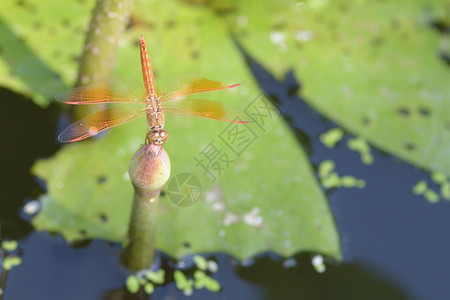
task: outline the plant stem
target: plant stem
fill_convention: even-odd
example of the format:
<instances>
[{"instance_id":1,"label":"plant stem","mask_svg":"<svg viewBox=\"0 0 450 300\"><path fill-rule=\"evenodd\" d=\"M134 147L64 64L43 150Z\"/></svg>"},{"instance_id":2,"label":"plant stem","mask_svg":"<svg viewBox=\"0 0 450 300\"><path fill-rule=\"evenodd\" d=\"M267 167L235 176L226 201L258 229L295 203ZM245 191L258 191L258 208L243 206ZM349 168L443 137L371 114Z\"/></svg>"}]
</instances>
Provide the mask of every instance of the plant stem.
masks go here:
<instances>
[{"instance_id":1,"label":"plant stem","mask_svg":"<svg viewBox=\"0 0 450 300\"><path fill-rule=\"evenodd\" d=\"M133 4L133 0L97 0L95 7L93 10L91 20L87 34L78 72L77 86L84 85L102 80L109 79L116 63L116 57L118 46L120 39L129 19L129 15Z\"/></svg>"},{"instance_id":2,"label":"plant stem","mask_svg":"<svg viewBox=\"0 0 450 300\"><path fill-rule=\"evenodd\" d=\"M136 152L130 163L129 173L134 189L134 194L132 210L130 219L128 236L129 242L122 254L122 260L125 266L132 271L136 271L149 268L154 261L155 241L158 205L159 196L162 188L167 181L170 175L170 161L166 151L164 149L151 145L145 145Z\"/></svg>"},{"instance_id":3,"label":"plant stem","mask_svg":"<svg viewBox=\"0 0 450 300\"><path fill-rule=\"evenodd\" d=\"M135 191L133 201L133 205L131 214L128 234L130 242L125 249L123 256L124 262L128 269L135 271L147 268L154 262L154 245L155 241L157 213L159 196L160 192L155 192L155 194L150 196L145 196Z\"/></svg>"}]
</instances>

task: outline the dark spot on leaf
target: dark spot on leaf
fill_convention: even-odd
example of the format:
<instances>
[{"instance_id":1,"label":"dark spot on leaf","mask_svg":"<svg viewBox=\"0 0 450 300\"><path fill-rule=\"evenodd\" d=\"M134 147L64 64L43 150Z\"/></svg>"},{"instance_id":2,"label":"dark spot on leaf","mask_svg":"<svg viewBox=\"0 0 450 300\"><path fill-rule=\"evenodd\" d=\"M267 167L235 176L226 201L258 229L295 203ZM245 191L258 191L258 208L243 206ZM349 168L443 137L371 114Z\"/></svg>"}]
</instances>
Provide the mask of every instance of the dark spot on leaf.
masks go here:
<instances>
[{"instance_id":1,"label":"dark spot on leaf","mask_svg":"<svg viewBox=\"0 0 450 300\"><path fill-rule=\"evenodd\" d=\"M108 222L108 218L106 214L102 213L100 213L99 218L102 223L106 223Z\"/></svg>"},{"instance_id":2,"label":"dark spot on leaf","mask_svg":"<svg viewBox=\"0 0 450 300\"><path fill-rule=\"evenodd\" d=\"M414 151L415 149L415 145L413 143L407 142L403 144L405 145L404 146L406 150L410 151Z\"/></svg>"},{"instance_id":3,"label":"dark spot on leaf","mask_svg":"<svg viewBox=\"0 0 450 300\"><path fill-rule=\"evenodd\" d=\"M33 25L36 30L38 30L42 29L42 23L37 21L37 23L36 21Z\"/></svg>"},{"instance_id":4,"label":"dark spot on leaf","mask_svg":"<svg viewBox=\"0 0 450 300\"><path fill-rule=\"evenodd\" d=\"M428 117L430 114L430 110L428 108L424 107L418 107L418 111L420 115L424 117Z\"/></svg>"},{"instance_id":5,"label":"dark spot on leaf","mask_svg":"<svg viewBox=\"0 0 450 300\"><path fill-rule=\"evenodd\" d=\"M60 75L56 73L55 73L52 75L53 79L60 81L62 81L62 79L61 75Z\"/></svg>"},{"instance_id":6,"label":"dark spot on leaf","mask_svg":"<svg viewBox=\"0 0 450 300\"><path fill-rule=\"evenodd\" d=\"M101 175L103 176L99 176L97 179L97 181L99 184L103 184L106 183L108 179L107 176Z\"/></svg>"},{"instance_id":7,"label":"dark spot on leaf","mask_svg":"<svg viewBox=\"0 0 450 300\"><path fill-rule=\"evenodd\" d=\"M87 235L87 231L84 229L80 229L79 231L80 235L85 236Z\"/></svg>"},{"instance_id":8,"label":"dark spot on leaf","mask_svg":"<svg viewBox=\"0 0 450 300\"><path fill-rule=\"evenodd\" d=\"M450 21L449 21L442 19L434 19L429 22L430 26L437 31L441 33L450 33Z\"/></svg>"},{"instance_id":9,"label":"dark spot on leaf","mask_svg":"<svg viewBox=\"0 0 450 300\"><path fill-rule=\"evenodd\" d=\"M16 5L19 6L24 6L26 4L24 0L20 0L16 2Z\"/></svg>"},{"instance_id":10,"label":"dark spot on leaf","mask_svg":"<svg viewBox=\"0 0 450 300\"><path fill-rule=\"evenodd\" d=\"M74 248L83 248L87 246L91 243L92 240L88 239L84 239L82 240L78 240L74 242L71 243L71 247ZM83 235L87 235L86 234L85 230Z\"/></svg>"},{"instance_id":11,"label":"dark spot on leaf","mask_svg":"<svg viewBox=\"0 0 450 300\"><path fill-rule=\"evenodd\" d=\"M440 52L439 55L440 57L444 62L447 66L450 66L450 53L446 53Z\"/></svg>"},{"instance_id":12,"label":"dark spot on leaf","mask_svg":"<svg viewBox=\"0 0 450 300\"><path fill-rule=\"evenodd\" d=\"M364 118L363 116L362 123L364 126L369 126L371 123L371 121L369 117L365 116Z\"/></svg>"},{"instance_id":13,"label":"dark spot on leaf","mask_svg":"<svg viewBox=\"0 0 450 300\"><path fill-rule=\"evenodd\" d=\"M406 117L410 115L410 110L408 108L404 107L400 107L400 109L399 107L397 111L401 116L405 116Z\"/></svg>"},{"instance_id":14,"label":"dark spot on leaf","mask_svg":"<svg viewBox=\"0 0 450 300\"><path fill-rule=\"evenodd\" d=\"M165 194L166 194L164 190L163 189L160 193L161 196L165 196Z\"/></svg>"},{"instance_id":15,"label":"dark spot on leaf","mask_svg":"<svg viewBox=\"0 0 450 300\"><path fill-rule=\"evenodd\" d=\"M183 247L188 248L192 247L191 246L189 242L184 242L183 245Z\"/></svg>"},{"instance_id":16,"label":"dark spot on leaf","mask_svg":"<svg viewBox=\"0 0 450 300\"><path fill-rule=\"evenodd\" d=\"M196 60L197 59L201 56L200 55L199 51L195 50L194 49L191 53L191 55L192 59Z\"/></svg>"},{"instance_id":17,"label":"dark spot on leaf","mask_svg":"<svg viewBox=\"0 0 450 300\"><path fill-rule=\"evenodd\" d=\"M392 28L392 29L397 30L395 29L399 29L400 25L400 23L398 19L392 19L390 23Z\"/></svg>"},{"instance_id":18,"label":"dark spot on leaf","mask_svg":"<svg viewBox=\"0 0 450 300\"><path fill-rule=\"evenodd\" d=\"M177 26L177 22L176 21L172 19L173 20L168 20L165 25L166 29L171 29Z\"/></svg>"},{"instance_id":19,"label":"dark spot on leaf","mask_svg":"<svg viewBox=\"0 0 450 300\"><path fill-rule=\"evenodd\" d=\"M80 55L76 55L72 57L73 61L74 61L78 63L80 62L81 58L81 56Z\"/></svg>"},{"instance_id":20,"label":"dark spot on leaf","mask_svg":"<svg viewBox=\"0 0 450 300\"><path fill-rule=\"evenodd\" d=\"M69 19L66 18L62 20L62 25L67 28L68 27L69 27L71 23Z\"/></svg>"},{"instance_id":21,"label":"dark spot on leaf","mask_svg":"<svg viewBox=\"0 0 450 300\"><path fill-rule=\"evenodd\" d=\"M285 28L286 27L286 23L284 22L280 22L276 23L272 25L272 29L277 30L281 30Z\"/></svg>"},{"instance_id":22,"label":"dark spot on leaf","mask_svg":"<svg viewBox=\"0 0 450 300\"><path fill-rule=\"evenodd\" d=\"M383 39L379 37L376 37L371 40L371 45L375 47L380 46L383 44Z\"/></svg>"}]
</instances>

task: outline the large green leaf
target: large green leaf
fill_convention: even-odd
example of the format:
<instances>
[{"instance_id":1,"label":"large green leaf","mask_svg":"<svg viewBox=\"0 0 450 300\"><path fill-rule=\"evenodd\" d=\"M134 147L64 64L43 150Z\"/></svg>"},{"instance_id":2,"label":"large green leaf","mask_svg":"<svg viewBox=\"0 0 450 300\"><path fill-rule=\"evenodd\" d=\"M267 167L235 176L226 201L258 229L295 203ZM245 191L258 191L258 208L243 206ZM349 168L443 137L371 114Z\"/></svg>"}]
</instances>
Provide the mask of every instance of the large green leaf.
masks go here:
<instances>
[{"instance_id":1,"label":"large green leaf","mask_svg":"<svg viewBox=\"0 0 450 300\"><path fill-rule=\"evenodd\" d=\"M78 69L76 59L81 54L84 32L90 18L89 14L94 2L87 4L80 1L59 1L55 0L39 1L20 1L6 0L0 2L0 84L22 94L29 96L37 103L44 106L50 102L57 91L67 89L64 84L69 78L73 80Z\"/></svg>"},{"instance_id":2,"label":"large green leaf","mask_svg":"<svg viewBox=\"0 0 450 300\"><path fill-rule=\"evenodd\" d=\"M232 141L235 125L214 121L166 115L166 128L170 136L165 147L171 158L173 176L183 173L193 174L200 180L203 192L202 200L189 207L174 206L167 196L161 197L158 225L157 248L177 257L193 252L222 251L243 259L262 251L270 250L286 256L302 250L317 251L337 258L341 257L338 237L326 199L316 181L307 158L282 120L272 112L272 117L265 119L265 123L256 122L238 127L246 133L238 149ZM110 130L102 139L88 141L64 147L55 157L38 162L33 169L34 173L47 181L48 196L42 198L43 208L33 222L37 229L61 232L66 239L103 238L115 241L125 241L133 191L127 173L129 159L144 140L146 128L145 119ZM210 9L200 6L191 6L173 1L137 3L132 18L134 26L125 34L119 53L117 73L122 77L133 77L141 81L137 41L140 33L146 37L157 79L176 72L196 71L226 82L248 82L236 91L224 91L211 94L212 99L225 101L243 108L249 106L249 112L256 105L264 105L263 99L252 82L244 63L228 34L228 30L220 18ZM219 150L223 170L219 173L210 167L215 179L199 165L198 161L205 158L202 153L213 146ZM77 45L81 37L75 36Z\"/></svg>"},{"instance_id":3,"label":"large green leaf","mask_svg":"<svg viewBox=\"0 0 450 300\"><path fill-rule=\"evenodd\" d=\"M317 0L300 2L291 0L263 4L257 1L242 1L239 12L228 18L237 35L252 55L266 65L272 72L280 74L289 68L293 68L303 84L303 95L319 111L350 131L366 138L374 145L405 160L428 170L439 170L450 175L450 74L448 66L440 57L439 52L450 53L448 36L440 35L429 24L435 20L441 20L449 26L448 12L449 4L448 0L436 1L419 0L409 1L340 1Z\"/></svg>"}]
</instances>

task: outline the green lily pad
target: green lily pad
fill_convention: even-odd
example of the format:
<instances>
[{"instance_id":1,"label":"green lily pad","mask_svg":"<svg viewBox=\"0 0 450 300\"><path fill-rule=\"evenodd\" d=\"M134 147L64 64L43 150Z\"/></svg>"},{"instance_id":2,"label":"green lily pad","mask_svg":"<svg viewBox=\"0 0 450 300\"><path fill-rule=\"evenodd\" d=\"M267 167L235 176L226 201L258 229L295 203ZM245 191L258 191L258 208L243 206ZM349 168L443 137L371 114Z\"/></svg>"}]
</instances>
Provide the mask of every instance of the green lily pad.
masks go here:
<instances>
[{"instance_id":1,"label":"green lily pad","mask_svg":"<svg viewBox=\"0 0 450 300\"><path fill-rule=\"evenodd\" d=\"M6 0L0 2L0 63L0 85L32 98L38 105L47 106L53 99L55 94L59 91L67 89L69 80L74 80L77 70L77 61L82 49L84 33L87 28L90 17L89 13L93 6L93 1L86 3L82 1L65 1L49 0L36 2L32 1L22 1Z\"/></svg>"},{"instance_id":2,"label":"green lily pad","mask_svg":"<svg viewBox=\"0 0 450 300\"><path fill-rule=\"evenodd\" d=\"M404 2L388 1L367 1L363 0L347 1L312 0L303 2L286 0L281 2L262 3L257 1L242 1L237 12L228 18L239 39L250 53L274 73L281 75L288 69L294 69L303 86L302 94L312 106L350 132L367 139L370 143L415 165L428 170L439 170L450 176L450 125L449 121L450 105L450 73L447 64L439 57L439 50L448 53L448 36L440 35L429 25L433 18L448 18L448 0L435 1L417 0Z\"/></svg>"},{"instance_id":3,"label":"green lily pad","mask_svg":"<svg viewBox=\"0 0 450 300\"><path fill-rule=\"evenodd\" d=\"M341 257L338 235L326 199L317 182L306 156L296 142L291 132L253 83L244 62L229 36L229 32L221 19L211 11L201 6L191 6L175 1L168 1L159 6L156 2L137 3L132 18L134 25L125 33L118 57L117 76L135 78L138 83L142 82L137 41L141 33L146 39L158 85L158 78L163 78L171 73L198 71L210 78L230 83L248 81L240 88L205 94L205 98L227 102L254 113L257 106L271 109L264 118L248 124L232 124L216 121L166 115L166 128L170 136L165 146L172 163L172 178L184 173L197 177L202 193L198 202L188 207L175 206L169 198L172 192L166 189L160 199L156 247L175 257L201 252L226 252L240 259L245 259L263 251L273 251L286 257L303 250L320 252L337 259ZM60 232L67 240L74 241L89 238L101 238L121 242L125 241L133 191L127 172L129 160L144 141L146 129L145 119L112 129L101 138L65 146L55 157L35 163L33 173L47 181L48 194L42 198L43 208L33 221L36 229ZM220 157L213 164L205 160L211 151ZM156 17L148 18L149 10Z\"/></svg>"}]
</instances>

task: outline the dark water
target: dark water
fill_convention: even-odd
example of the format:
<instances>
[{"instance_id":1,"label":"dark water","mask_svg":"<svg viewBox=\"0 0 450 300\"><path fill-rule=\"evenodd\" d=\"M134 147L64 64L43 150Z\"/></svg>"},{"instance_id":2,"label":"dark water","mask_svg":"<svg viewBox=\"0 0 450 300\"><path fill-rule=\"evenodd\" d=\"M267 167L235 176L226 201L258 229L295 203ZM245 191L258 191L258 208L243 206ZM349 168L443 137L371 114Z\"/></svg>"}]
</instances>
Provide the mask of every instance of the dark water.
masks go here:
<instances>
[{"instance_id":1,"label":"dark water","mask_svg":"<svg viewBox=\"0 0 450 300\"><path fill-rule=\"evenodd\" d=\"M336 126L313 110L294 92L301 88L292 74L288 73L284 81L277 81L259 65L247 56L248 63L266 93L277 102L302 146L310 155L311 163L316 166L325 159L336 161L336 171L341 175L350 175L366 180L367 186L363 189L339 189L327 192L340 234L345 261L341 265L328 264L326 273L318 274L311 266L312 253L299 254L289 261L293 266L287 267L286 260L271 253L263 253L250 262L242 264L225 254L215 253L205 255L219 263L219 272L212 276L222 284L223 289L219 294L196 289L190 299L448 299L450 292L448 281L450 277L450 217L450 203L443 201L432 205L422 197L412 195L411 189L420 179L425 180L436 192L439 188L430 181L429 174L380 151L372 148L375 161L369 167L360 162L359 154L349 150L345 145L349 135L333 150L326 149L318 139L318 135ZM0 212L1 238L18 239L23 263L8 274L4 299L149 299L144 295L130 295L123 287L129 273L119 265L120 246L97 240L73 249L59 237L43 232L35 232L27 221L21 217L20 209L27 200L42 193L41 185L28 172L35 159L49 156L57 150L56 135L58 109L55 105L44 110L18 95L0 89L1 133L0 160L1 165ZM169 283L156 289L151 299L181 299L186 298L169 278ZM171 259L161 254L163 267L171 274L177 264Z\"/></svg>"}]
</instances>

